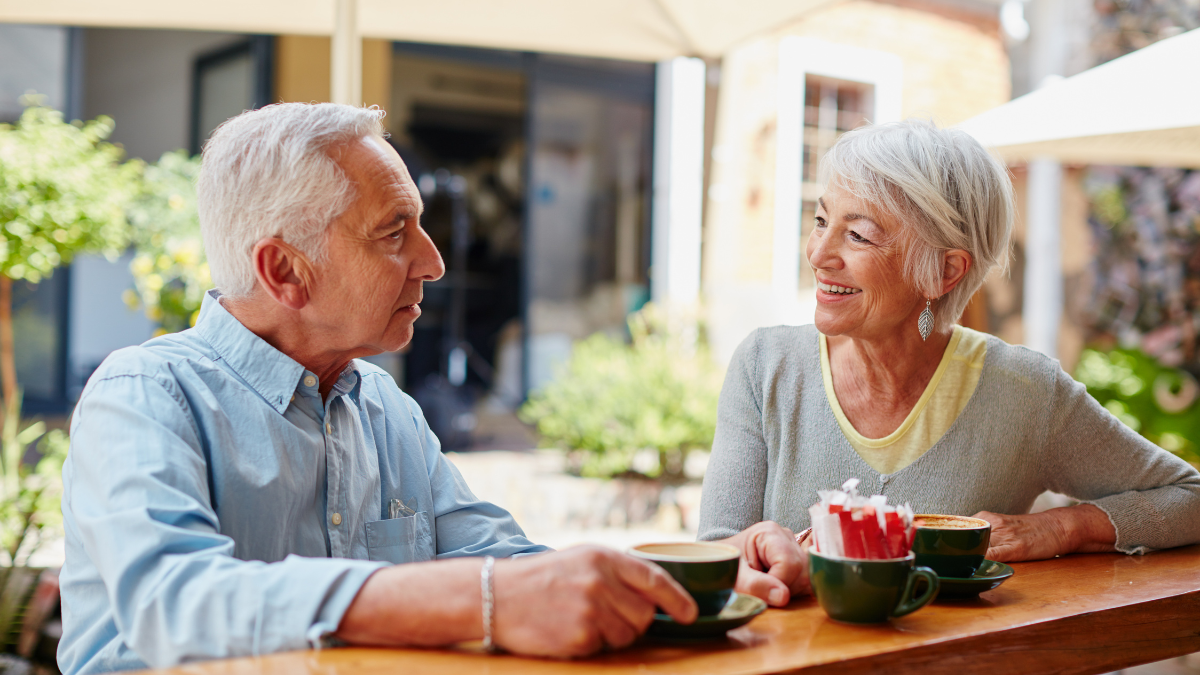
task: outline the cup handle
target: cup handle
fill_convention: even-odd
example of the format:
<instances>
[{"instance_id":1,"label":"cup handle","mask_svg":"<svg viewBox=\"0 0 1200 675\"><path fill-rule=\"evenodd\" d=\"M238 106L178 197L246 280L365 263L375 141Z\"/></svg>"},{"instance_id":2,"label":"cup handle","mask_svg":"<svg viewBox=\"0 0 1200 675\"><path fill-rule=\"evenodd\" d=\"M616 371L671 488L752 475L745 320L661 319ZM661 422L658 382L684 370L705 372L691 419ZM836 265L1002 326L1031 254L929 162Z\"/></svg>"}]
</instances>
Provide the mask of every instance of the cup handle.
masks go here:
<instances>
[{"instance_id":1,"label":"cup handle","mask_svg":"<svg viewBox=\"0 0 1200 675\"><path fill-rule=\"evenodd\" d=\"M931 569L927 567L914 567L909 574L902 597L903 599L892 613L893 617L904 616L921 608L933 600L939 591L940 583L937 574ZM921 596L910 600L914 592L918 579L926 579L927 587Z\"/></svg>"}]
</instances>

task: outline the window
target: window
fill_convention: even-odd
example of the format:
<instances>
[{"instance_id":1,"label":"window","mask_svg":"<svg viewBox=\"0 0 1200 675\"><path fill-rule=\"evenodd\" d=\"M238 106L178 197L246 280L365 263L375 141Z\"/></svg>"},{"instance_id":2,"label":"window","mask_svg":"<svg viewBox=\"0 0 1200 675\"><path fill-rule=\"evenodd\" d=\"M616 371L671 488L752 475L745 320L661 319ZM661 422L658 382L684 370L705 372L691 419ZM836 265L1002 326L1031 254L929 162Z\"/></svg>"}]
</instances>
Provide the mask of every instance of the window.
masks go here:
<instances>
[{"instance_id":1,"label":"window","mask_svg":"<svg viewBox=\"0 0 1200 675\"><path fill-rule=\"evenodd\" d=\"M813 276L804 260L804 244L812 225L816 199L821 195L818 172L820 160L841 134L868 122L883 123L901 119L902 60L895 54L803 37L789 37L780 42L779 101L776 139L775 215L772 260L772 288L781 323L809 323L815 308Z\"/></svg>"},{"instance_id":2,"label":"window","mask_svg":"<svg viewBox=\"0 0 1200 675\"><path fill-rule=\"evenodd\" d=\"M820 159L843 133L867 123L872 116L874 85L847 81L807 74L805 84L803 138L803 161L802 180L806 183L816 183Z\"/></svg>"},{"instance_id":3,"label":"window","mask_svg":"<svg viewBox=\"0 0 1200 675\"><path fill-rule=\"evenodd\" d=\"M213 130L227 119L247 110L261 107L270 103L272 85L271 78L273 41L270 36L253 36L242 42L199 56L194 64L190 151L197 155Z\"/></svg>"},{"instance_id":4,"label":"window","mask_svg":"<svg viewBox=\"0 0 1200 675\"><path fill-rule=\"evenodd\" d=\"M874 85L808 74L805 78L802 139L803 146L800 196L802 200L800 227L801 231L799 256L803 259L808 237L813 227L817 200L822 189L818 179L820 161L841 135L848 131L868 123L874 112ZM800 265L799 288L811 288L815 283L811 269L806 265Z\"/></svg>"}]
</instances>

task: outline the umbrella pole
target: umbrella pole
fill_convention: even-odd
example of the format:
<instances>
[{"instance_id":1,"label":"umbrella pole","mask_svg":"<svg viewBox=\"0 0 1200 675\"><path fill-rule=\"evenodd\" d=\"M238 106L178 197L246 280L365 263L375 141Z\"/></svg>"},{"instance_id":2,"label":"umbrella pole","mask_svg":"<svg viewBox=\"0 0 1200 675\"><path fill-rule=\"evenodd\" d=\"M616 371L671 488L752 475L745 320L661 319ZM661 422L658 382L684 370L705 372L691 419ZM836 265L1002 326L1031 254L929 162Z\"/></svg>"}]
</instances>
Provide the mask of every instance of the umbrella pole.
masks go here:
<instances>
[{"instance_id":1,"label":"umbrella pole","mask_svg":"<svg viewBox=\"0 0 1200 675\"><path fill-rule=\"evenodd\" d=\"M1053 358L1057 358L1059 327L1063 311L1063 274L1061 248L1061 199L1063 172L1061 163L1051 158L1037 158L1029 162L1027 176L1027 225L1025 241L1025 261L1023 315L1026 345Z\"/></svg>"},{"instance_id":2,"label":"umbrella pole","mask_svg":"<svg viewBox=\"0 0 1200 675\"><path fill-rule=\"evenodd\" d=\"M331 101L337 103L358 106L362 105L362 39L358 24L357 0L335 0L335 25L331 45Z\"/></svg>"}]
</instances>

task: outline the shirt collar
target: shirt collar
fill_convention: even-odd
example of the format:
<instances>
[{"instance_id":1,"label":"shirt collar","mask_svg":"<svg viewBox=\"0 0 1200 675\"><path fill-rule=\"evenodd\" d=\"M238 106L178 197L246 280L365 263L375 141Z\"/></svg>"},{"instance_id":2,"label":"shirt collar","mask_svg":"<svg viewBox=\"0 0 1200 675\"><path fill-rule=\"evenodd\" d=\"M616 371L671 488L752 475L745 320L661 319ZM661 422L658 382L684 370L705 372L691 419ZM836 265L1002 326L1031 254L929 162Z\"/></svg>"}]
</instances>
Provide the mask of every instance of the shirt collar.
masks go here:
<instances>
[{"instance_id":1,"label":"shirt collar","mask_svg":"<svg viewBox=\"0 0 1200 675\"><path fill-rule=\"evenodd\" d=\"M301 383L306 372L303 366L265 341L247 328L219 303L220 292L211 289L205 296L194 330L214 348L219 355L240 378L281 414L288 408L293 394ZM347 375L348 368L339 379L339 385Z\"/></svg>"}]
</instances>

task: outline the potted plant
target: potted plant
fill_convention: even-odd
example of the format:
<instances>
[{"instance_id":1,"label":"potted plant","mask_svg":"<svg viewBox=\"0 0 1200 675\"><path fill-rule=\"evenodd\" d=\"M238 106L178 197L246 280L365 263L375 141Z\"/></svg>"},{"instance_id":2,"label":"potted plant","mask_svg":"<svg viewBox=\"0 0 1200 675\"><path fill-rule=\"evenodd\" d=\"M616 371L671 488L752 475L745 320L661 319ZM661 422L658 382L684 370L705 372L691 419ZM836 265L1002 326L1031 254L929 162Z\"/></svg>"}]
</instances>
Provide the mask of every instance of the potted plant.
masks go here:
<instances>
[{"instance_id":1,"label":"potted plant","mask_svg":"<svg viewBox=\"0 0 1200 675\"><path fill-rule=\"evenodd\" d=\"M57 573L27 566L29 559L43 542L45 533L60 523L61 473L68 446L67 433L57 429L47 433L44 422L38 421L21 428L19 401L8 406L4 426L0 433L0 546L5 564L0 565L0 650L29 658L37 646L37 634L42 622L53 612L57 597ZM36 446L36 459L28 460L30 445ZM53 596L35 601L49 592Z\"/></svg>"},{"instance_id":2,"label":"potted plant","mask_svg":"<svg viewBox=\"0 0 1200 675\"><path fill-rule=\"evenodd\" d=\"M81 252L101 252L115 259L130 242L125 207L137 191L141 167L139 162L122 162L122 149L104 141L113 131L113 120L103 117L84 123L65 123L60 112L41 106L36 97L25 97L27 107L17 124L0 126L0 410L0 528L0 641L7 652L16 649L18 641L27 653L36 646L20 638L32 597L42 597L39 613L48 603L38 590L40 578L56 590L52 575L26 566L31 556L44 539L43 534L60 519L61 469L69 444L61 429L47 433L43 422L21 422L21 395L16 376L12 312L12 288L15 281L37 283Z\"/></svg>"},{"instance_id":3,"label":"potted plant","mask_svg":"<svg viewBox=\"0 0 1200 675\"><path fill-rule=\"evenodd\" d=\"M1074 375L1102 405L1128 426L1158 445L1200 468L1200 383L1188 370L1166 366L1138 349L1118 348L1106 351L1087 349L1083 351Z\"/></svg>"},{"instance_id":4,"label":"potted plant","mask_svg":"<svg viewBox=\"0 0 1200 675\"><path fill-rule=\"evenodd\" d=\"M536 426L543 446L562 449L566 454L569 470L582 476L653 482L659 495L664 487L672 488L689 480L685 468L689 453L709 451L715 430L718 396L723 376L708 348L702 324L686 319L670 317L651 304L628 317L629 342L600 333L574 344L570 358L560 366L552 382L532 394L519 413L522 420ZM662 507L657 496L649 506Z\"/></svg>"}]
</instances>

